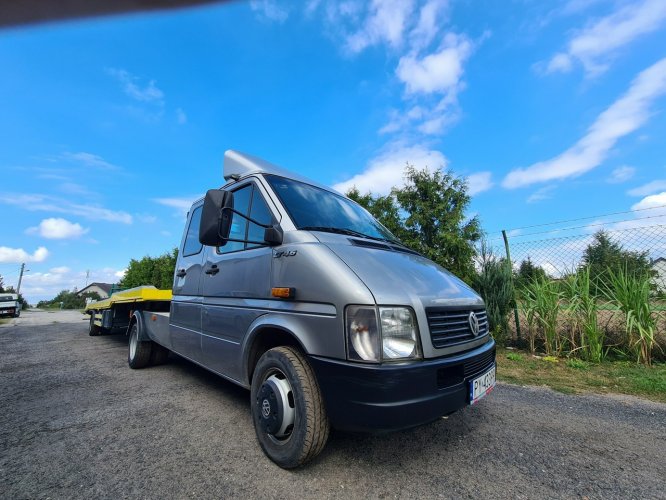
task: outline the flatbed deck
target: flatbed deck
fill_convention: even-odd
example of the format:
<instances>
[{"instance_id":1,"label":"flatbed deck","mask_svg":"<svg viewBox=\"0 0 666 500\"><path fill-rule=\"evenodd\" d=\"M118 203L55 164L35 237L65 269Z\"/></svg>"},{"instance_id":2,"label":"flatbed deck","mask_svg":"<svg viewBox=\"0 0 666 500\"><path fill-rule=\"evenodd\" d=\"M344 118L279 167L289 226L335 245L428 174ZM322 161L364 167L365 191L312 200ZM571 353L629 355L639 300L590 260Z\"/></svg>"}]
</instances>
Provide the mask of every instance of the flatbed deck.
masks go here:
<instances>
[{"instance_id":1,"label":"flatbed deck","mask_svg":"<svg viewBox=\"0 0 666 500\"><path fill-rule=\"evenodd\" d=\"M116 304L123 304L153 301L172 301L172 290L166 290L158 289L153 286L141 286L113 293L109 298L87 304L84 310L85 313L90 313L90 311L98 311L111 308Z\"/></svg>"}]
</instances>

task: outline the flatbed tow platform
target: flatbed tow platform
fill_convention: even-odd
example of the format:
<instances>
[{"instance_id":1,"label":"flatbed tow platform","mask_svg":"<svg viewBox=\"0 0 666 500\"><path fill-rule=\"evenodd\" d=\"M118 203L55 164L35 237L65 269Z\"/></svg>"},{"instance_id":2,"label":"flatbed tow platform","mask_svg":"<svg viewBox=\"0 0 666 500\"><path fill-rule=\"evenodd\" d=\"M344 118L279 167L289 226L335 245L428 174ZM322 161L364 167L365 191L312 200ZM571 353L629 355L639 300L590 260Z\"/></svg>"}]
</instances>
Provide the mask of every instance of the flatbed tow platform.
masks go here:
<instances>
[{"instance_id":1,"label":"flatbed tow platform","mask_svg":"<svg viewBox=\"0 0 666 500\"><path fill-rule=\"evenodd\" d=\"M132 319L136 312L145 313L143 312L158 313L162 316L168 315L172 298L172 291L159 289L153 286L141 286L113 293L109 298L87 304L83 312L90 315L90 335L94 336L106 333L127 333Z\"/></svg>"}]
</instances>

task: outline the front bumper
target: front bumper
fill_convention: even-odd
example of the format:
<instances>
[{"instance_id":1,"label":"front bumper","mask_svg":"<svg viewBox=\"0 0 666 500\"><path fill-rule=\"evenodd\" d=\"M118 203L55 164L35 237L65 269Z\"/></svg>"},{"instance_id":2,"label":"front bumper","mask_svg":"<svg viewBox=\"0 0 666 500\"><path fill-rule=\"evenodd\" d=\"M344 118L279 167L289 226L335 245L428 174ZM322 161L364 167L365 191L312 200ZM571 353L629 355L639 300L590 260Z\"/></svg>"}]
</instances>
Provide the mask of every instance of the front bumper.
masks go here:
<instances>
[{"instance_id":1,"label":"front bumper","mask_svg":"<svg viewBox=\"0 0 666 500\"><path fill-rule=\"evenodd\" d=\"M468 381L491 367L495 361L495 341L491 339L483 345L467 352L448 357L401 364L388 364L376 365L353 363L314 356L309 357L325 401L328 415L332 426L340 430L367 432L385 432L403 429L426 423L453 412L469 404L469 394Z\"/></svg>"}]
</instances>

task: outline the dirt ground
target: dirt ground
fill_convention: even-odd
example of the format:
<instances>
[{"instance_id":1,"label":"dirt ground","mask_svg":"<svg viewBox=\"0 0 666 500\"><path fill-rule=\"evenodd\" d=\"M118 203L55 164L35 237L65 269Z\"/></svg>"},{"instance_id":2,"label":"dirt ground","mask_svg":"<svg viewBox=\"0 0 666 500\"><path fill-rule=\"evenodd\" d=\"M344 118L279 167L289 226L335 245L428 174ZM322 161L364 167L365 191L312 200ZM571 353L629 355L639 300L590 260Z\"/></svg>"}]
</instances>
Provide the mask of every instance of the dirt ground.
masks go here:
<instances>
[{"instance_id":1,"label":"dirt ground","mask_svg":"<svg viewBox=\"0 0 666 500\"><path fill-rule=\"evenodd\" d=\"M0 498L183 498L187 497L318 498L666 498L666 405L629 398L598 396L567 396L546 389L501 385L484 401L449 417L416 429L380 436L333 433L325 450L315 461L296 471L283 471L264 456L256 442L249 410L249 393L173 355L166 365L137 371L128 369L124 336L88 337L86 319L79 313L26 312L0 330Z\"/></svg>"}]
</instances>

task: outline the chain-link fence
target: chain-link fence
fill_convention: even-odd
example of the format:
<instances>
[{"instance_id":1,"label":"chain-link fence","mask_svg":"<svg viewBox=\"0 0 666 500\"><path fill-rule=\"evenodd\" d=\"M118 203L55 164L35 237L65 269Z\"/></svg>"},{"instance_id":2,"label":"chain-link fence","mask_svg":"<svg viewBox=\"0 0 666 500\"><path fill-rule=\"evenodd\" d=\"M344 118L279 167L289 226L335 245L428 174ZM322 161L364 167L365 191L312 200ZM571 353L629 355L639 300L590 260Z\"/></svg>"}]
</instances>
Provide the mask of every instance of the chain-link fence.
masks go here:
<instances>
[{"instance_id":1,"label":"chain-link fence","mask_svg":"<svg viewBox=\"0 0 666 500\"><path fill-rule=\"evenodd\" d=\"M516 291L516 304L515 313L509 315L509 325L508 338L517 341L525 339L528 328L528 312L522 299L525 285L539 276L564 284L566 280L587 267L590 271L592 293L598 297L598 326L603 329L607 345L620 345L626 336L626 317L618 306L607 299L609 275L621 267L632 273L639 273L650 276L650 303L656 323L655 337L658 345L666 347L666 227L663 223L664 218L657 218L660 224L647 224L651 221L640 219L606 223L596 222L583 226L548 229L541 227L502 231L502 236L490 240L496 255L509 259L514 272L514 283ZM558 327L563 330L570 329L570 325L566 324L566 314L562 314L558 321ZM657 357L664 358L663 350Z\"/></svg>"}]
</instances>

